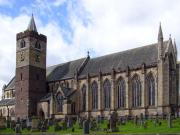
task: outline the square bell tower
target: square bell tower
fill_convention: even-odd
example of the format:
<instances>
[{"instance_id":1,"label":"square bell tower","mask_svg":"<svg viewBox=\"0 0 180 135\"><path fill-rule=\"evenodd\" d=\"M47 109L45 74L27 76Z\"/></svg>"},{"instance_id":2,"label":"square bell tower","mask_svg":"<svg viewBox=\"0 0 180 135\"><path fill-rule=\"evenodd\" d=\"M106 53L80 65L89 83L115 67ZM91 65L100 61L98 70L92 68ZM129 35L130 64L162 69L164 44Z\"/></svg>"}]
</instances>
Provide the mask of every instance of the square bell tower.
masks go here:
<instances>
[{"instance_id":1,"label":"square bell tower","mask_svg":"<svg viewBox=\"0 0 180 135\"><path fill-rule=\"evenodd\" d=\"M17 118L25 118L37 115L37 103L40 99L40 98L46 94L46 58L47 40L46 36L38 33L36 27L33 15L32 16L30 22L27 29L23 32L17 34L16 39L16 67L15 90L16 94L15 97L16 101L15 108L15 113Z\"/></svg>"}]
</instances>

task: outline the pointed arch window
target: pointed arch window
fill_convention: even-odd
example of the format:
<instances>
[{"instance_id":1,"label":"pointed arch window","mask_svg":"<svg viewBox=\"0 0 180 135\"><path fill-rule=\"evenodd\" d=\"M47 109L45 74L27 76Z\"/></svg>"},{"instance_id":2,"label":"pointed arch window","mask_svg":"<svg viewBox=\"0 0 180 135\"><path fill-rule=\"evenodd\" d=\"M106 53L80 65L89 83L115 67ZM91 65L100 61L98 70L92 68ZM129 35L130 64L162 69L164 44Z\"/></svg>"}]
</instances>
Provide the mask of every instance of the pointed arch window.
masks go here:
<instances>
[{"instance_id":1,"label":"pointed arch window","mask_svg":"<svg viewBox=\"0 0 180 135\"><path fill-rule=\"evenodd\" d=\"M120 78L118 82L117 90L117 94L118 100L117 99L118 104L117 102L118 108L126 107L125 106L125 99L126 95L125 88L125 82L123 78Z\"/></svg>"},{"instance_id":2,"label":"pointed arch window","mask_svg":"<svg viewBox=\"0 0 180 135\"><path fill-rule=\"evenodd\" d=\"M37 49L41 49L41 46L39 42L36 42L35 47Z\"/></svg>"},{"instance_id":3,"label":"pointed arch window","mask_svg":"<svg viewBox=\"0 0 180 135\"><path fill-rule=\"evenodd\" d=\"M104 97L104 105L105 109L110 109L111 97L111 84L108 79L106 80L105 81L103 85Z\"/></svg>"},{"instance_id":4,"label":"pointed arch window","mask_svg":"<svg viewBox=\"0 0 180 135\"><path fill-rule=\"evenodd\" d=\"M26 45L25 46L25 41L23 40L21 40L20 44L20 48L24 48Z\"/></svg>"},{"instance_id":5,"label":"pointed arch window","mask_svg":"<svg viewBox=\"0 0 180 135\"><path fill-rule=\"evenodd\" d=\"M57 108L56 106L57 112L63 112L63 96L61 92L58 92L56 96L57 104Z\"/></svg>"},{"instance_id":6,"label":"pointed arch window","mask_svg":"<svg viewBox=\"0 0 180 135\"><path fill-rule=\"evenodd\" d=\"M82 90L81 88L82 98L82 111L86 111L86 85L83 85Z\"/></svg>"},{"instance_id":7,"label":"pointed arch window","mask_svg":"<svg viewBox=\"0 0 180 135\"><path fill-rule=\"evenodd\" d=\"M152 75L151 73L147 78L147 82L148 96L148 105L150 106L154 106L155 104L155 81L153 76Z\"/></svg>"},{"instance_id":8,"label":"pointed arch window","mask_svg":"<svg viewBox=\"0 0 180 135\"><path fill-rule=\"evenodd\" d=\"M98 109L98 86L97 82L94 81L91 86L92 94L92 109L95 109L93 110Z\"/></svg>"},{"instance_id":9,"label":"pointed arch window","mask_svg":"<svg viewBox=\"0 0 180 135\"><path fill-rule=\"evenodd\" d=\"M132 80L132 105L133 107L137 107L141 106L141 95L142 97L141 90L141 83L138 76L136 75L135 75Z\"/></svg>"}]
</instances>

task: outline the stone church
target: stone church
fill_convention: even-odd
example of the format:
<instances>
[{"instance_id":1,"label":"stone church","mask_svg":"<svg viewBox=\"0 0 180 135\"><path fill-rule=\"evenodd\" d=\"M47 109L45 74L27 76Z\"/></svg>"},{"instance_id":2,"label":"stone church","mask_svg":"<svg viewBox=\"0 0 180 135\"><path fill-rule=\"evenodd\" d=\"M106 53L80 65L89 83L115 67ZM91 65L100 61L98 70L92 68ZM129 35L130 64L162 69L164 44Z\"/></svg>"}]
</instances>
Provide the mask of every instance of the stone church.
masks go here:
<instances>
[{"instance_id":1,"label":"stone church","mask_svg":"<svg viewBox=\"0 0 180 135\"><path fill-rule=\"evenodd\" d=\"M33 16L32 17L27 29L23 32L18 33L16 37L16 70L15 77L11 79L9 83L2 88L2 99L0 102L0 116L10 117L15 119L19 117L23 119L28 117L35 116L46 118L63 118L67 116L97 117L98 116L108 117L114 110L120 116L128 115L133 116L142 114L151 115L172 113L174 114L179 112L179 64L177 61L177 50L175 41L172 41L171 36L168 40L164 40L162 30L160 24L158 35L158 39L156 43L133 49L94 58L90 58L90 56L48 67L46 67L47 41L47 36L38 33Z\"/></svg>"}]
</instances>

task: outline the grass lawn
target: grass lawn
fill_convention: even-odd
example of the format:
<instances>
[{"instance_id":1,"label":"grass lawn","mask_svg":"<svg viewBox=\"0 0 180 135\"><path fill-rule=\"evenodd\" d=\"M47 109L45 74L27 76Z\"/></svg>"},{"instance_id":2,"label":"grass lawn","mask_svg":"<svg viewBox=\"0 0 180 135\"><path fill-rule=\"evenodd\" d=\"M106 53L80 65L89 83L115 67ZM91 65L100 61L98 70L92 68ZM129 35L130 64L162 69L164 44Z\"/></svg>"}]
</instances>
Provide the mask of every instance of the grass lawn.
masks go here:
<instances>
[{"instance_id":1,"label":"grass lawn","mask_svg":"<svg viewBox=\"0 0 180 135\"><path fill-rule=\"evenodd\" d=\"M138 133L142 134L147 133L145 134L156 133L180 133L180 119L175 119L177 120L173 120L173 128L168 128L168 125L167 120L160 120L162 124L161 126L157 125L156 127L154 126L153 121L148 120L147 123L147 127L145 130L144 128L140 126L136 126L132 121L127 122L126 125L122 125L118 126L119 130L119 132L113 132L113 134L125 134ZM81 134L83 133L83 129L80 129L78 124L77 123L73 126L75 130L76 131L72 132L72 128L66 130L62 130L57 132L54 131L54 126L49 127L49 128L46 133L66 134ZM90 133L95 134L112 134L112 132L108 133L103 131L103 129L107 128L107 121L103 121L105 122L98 124L98 126L100 130L98 131L90 131ZM0 130L0 134L11 134L16 133L11 129L3 129L5 130ZM21 132L25 134L32 133L26 129L25 129ZM32 132L35 134L42 133L40 132Z\"/></svg>"}]
</instances>

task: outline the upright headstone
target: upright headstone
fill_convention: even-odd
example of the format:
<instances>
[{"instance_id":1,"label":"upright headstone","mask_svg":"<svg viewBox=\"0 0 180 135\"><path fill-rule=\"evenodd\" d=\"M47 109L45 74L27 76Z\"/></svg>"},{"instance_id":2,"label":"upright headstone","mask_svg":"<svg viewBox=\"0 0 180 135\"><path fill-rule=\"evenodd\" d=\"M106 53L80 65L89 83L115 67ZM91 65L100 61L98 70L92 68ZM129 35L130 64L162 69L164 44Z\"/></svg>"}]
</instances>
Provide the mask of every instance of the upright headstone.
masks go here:
<instances>
[{"instance_id":1,"label":"upright headstone","mask_svg":"<svg viewBox=\"0 0 180 135\"><path fill-rule=\"evenodd\" d=\"M134 123L137 127L138 123L138 116L136 115L134 119Z\"/></svg>"},{"instance_id":2,"label":"upright headstone","mask_svg":"<svg viewBox=\"0 0 180 135\"><path fill-rule=\"evenodd\" d=\"M32 117L31 131L34 132L38 131L39 129L39 119L36 117Z\"/></svg>"},{"instance_id":3,"label":"upright headstone","mask_svg":"<svg viewBox=\"0 0 180 135\"><path fill-rule=\"evenodd\" d=\"M144 121L144 117L142 112L140 115L140 125L143 126Z\"/></svg>"},{"instance_id":4,"label":"upright headstone","mask_svg":"<svg viewBox=\"0 0 180 135\"><path fill-rule=\"evenodd\" d=\"M89 120L84 120L83 125L83 134L89 134Z\"/></svg>"},{"instance_id":5,"label":"upright headstone","mask_svg":"<svg viewBox=\"0 0 180 135\"><path fill-rule=\"evenodd\" d=\"M168 116L168 127L171 128L172 128L172 115L170 113Z\"/></svg>"},{"instance_id":6,"label":"upright headstone","mask_svg":"<svg viewBox=\"0 0 180 135\"><path fill-rule=\"evenodd\" d=\"M0 117L0 129L5 129L6 127L6 118L4 117Z\"/></svg>"},{"instance_id":7,"label":"upright headstone","mask_svg":"<svg viewBox=\"0 0 180 135\"><path fill-rule=\"evenodd\" d=\"M67 121L67 128L71 128L73 125L73 121L71 117L69 117Z\"/></svg>"},{"instance_id":8,"label":"upright headstone","mask_svg":"<svg viewBox=\"0 0 180 135\"><path fill-rule=\"evenodd\" d=\"M117 122L117 115L114 111L110 116L110 131L112 132L116 132L117 130L116 124Z\"/></svg>"},{"instance_id":9,"label":"upright headstone","mask_svg":"<svg viewBox=\"0 0 180 135\"><path fill-rule=\"evenodd\" d=\"M21 133L21 129L20 118L18 118L16 123L15 132L17 133Z\"/></svg>"}]
</instances>

